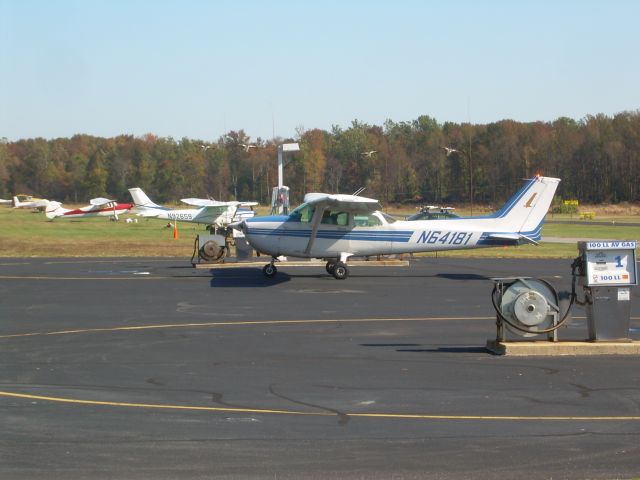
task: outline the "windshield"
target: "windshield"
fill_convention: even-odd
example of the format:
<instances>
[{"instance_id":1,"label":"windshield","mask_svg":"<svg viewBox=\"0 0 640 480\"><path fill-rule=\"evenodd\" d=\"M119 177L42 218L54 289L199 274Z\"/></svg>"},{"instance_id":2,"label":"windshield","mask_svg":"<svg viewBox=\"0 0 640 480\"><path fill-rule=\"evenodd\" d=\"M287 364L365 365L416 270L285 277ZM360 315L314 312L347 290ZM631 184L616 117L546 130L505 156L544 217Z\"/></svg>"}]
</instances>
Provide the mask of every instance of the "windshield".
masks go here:
<instances>
[{"instance_id":1,"label":"windshield","mask_svg":"<svg viewBox=\"0 0 640 480\"><path fill-rule=\"evenodd\" d=\"M313 216L315 208L309 204L303 203L295 209L289 214L289 218L291 221L306 222L310 222Z\"/></svg>"}]
</instances>

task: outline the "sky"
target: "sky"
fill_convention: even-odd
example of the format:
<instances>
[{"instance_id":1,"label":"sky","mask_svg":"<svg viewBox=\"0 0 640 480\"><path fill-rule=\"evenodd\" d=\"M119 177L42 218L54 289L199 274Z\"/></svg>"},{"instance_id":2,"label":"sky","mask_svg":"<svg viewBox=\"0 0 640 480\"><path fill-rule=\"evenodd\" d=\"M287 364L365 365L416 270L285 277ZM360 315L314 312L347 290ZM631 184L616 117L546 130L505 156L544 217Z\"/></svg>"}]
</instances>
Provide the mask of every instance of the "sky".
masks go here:
<instances>
[{"instance_id":1,"label":"sky","mask_svg":"<svg viewBox=\"0 0 640 480\"><path fill-rule=\"evenodd\" d=\"M348 128L353 120L380 126L388 119L402 123L426 114L439 121L487 123L508 119L524 122L553 120L562 116L578 119L601 113L609 115L640 108L640 1L455 0L333 1L59 0L0 0L0 136L8 139L69 137L79 133L108 137L125 134L197 139L212 142L231 130L244 130L252 139L293 138L303 129Z\"/></svg>"}]
</instances>

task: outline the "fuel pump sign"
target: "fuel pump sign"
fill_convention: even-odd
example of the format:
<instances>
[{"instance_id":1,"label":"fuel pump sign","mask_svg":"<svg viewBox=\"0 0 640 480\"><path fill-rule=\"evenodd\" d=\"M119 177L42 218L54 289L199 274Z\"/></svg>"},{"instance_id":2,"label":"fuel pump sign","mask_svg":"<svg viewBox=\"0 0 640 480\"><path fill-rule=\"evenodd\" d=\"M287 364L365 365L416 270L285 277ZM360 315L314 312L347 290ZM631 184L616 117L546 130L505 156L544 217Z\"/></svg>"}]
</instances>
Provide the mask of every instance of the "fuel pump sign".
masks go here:
<instances>
[{"instance_id":1,"label":"fuel pump sign","mask_svg":"<svg viewBox=\"0 0 640 480\"><path fill-rule=\"evenodd\" d=\"M579 242L579 249L583 257L584 276L583 281L585 286L624 286L637 285L636 262L635 250L637 241L591 241Z\"/></svg>"}]
</instances>

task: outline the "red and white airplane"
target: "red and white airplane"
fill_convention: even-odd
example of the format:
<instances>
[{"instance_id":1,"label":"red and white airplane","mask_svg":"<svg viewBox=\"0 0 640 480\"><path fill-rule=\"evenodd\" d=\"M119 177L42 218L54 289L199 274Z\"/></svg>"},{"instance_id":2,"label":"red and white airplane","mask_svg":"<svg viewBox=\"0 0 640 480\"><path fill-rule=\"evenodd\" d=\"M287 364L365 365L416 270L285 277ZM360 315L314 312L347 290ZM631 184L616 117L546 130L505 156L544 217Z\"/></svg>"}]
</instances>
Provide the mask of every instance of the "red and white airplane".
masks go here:
<instances>
[{"instance_id":1,"label":"red and white airplane","mask_svg":"<svg viewBox=\"0 0 640 480\"><path fill-rule=\"evenodd\" d=\"M61 217L66 218L76 218L102 216L108 216L118 220L118 214L124 214L135 206L130 203L119 203L113 200L99 197L90 200L90 205L76 209L68 209L62 208L62 204L58 202L50 202L45 211L46 217L51 220Z\"/></svg>"}]
</instances>

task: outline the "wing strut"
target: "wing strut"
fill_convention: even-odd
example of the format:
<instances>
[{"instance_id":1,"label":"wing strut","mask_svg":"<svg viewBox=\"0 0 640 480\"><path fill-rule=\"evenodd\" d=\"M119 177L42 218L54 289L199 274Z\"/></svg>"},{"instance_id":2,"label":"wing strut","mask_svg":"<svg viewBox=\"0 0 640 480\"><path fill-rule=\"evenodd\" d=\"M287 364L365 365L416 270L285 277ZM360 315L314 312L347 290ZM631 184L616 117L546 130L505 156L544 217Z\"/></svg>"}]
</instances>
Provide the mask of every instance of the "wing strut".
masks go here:
<instances>
[{"instance_id":1,"label":"wing strut","mask_svg":"<svg viewBox=\"0 0 640 480\"><path fill-rule=\"evenodd\" d=\"M311 226L312 228L308 243L304 251L305 254L309 254L317 236L317 232L324 212L326 208L326 204L318 204L315 209L313 219L312 217Z\"/></svg>"}]
</instances>

